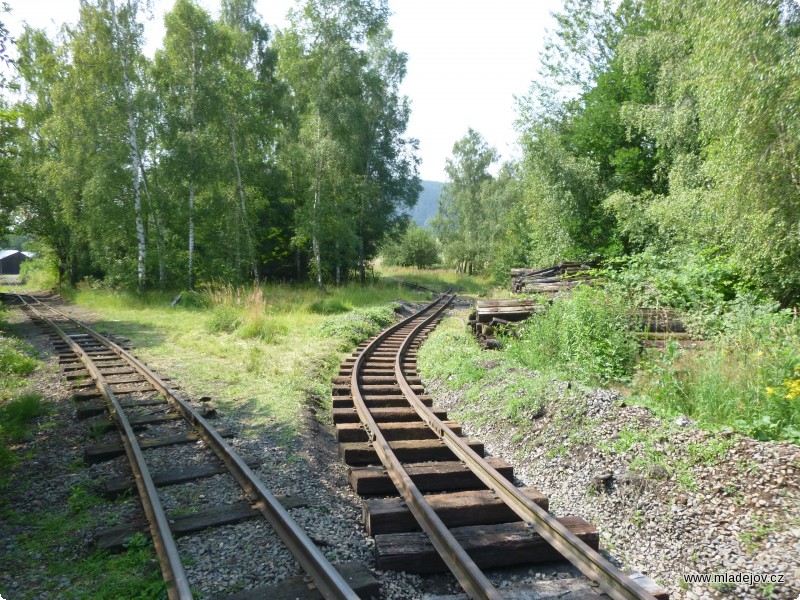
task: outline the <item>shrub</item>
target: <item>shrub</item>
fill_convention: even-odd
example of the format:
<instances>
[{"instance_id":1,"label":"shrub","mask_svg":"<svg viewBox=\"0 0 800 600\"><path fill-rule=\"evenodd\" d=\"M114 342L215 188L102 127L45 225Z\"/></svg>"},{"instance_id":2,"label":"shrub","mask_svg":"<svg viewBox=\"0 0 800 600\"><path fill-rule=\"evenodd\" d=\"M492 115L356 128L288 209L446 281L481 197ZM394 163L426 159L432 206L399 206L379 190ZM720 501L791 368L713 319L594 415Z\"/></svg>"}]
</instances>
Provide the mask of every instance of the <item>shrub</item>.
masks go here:
<instances>
[{"instance_id":1,"label":"shrub","mask_svg":"<svg viewBox=\"0 0 800 600\"><path fill-rule=\"evenodd\" d=\"M431 231L418 226L412 226L404 232L398 240L391 240L382 249L382 257L385 264L392 266L416 267L422 269L431 267L439 262L439 249L437 240Z\"/></svg>"},{"instance_id":2,"label":"shrub","mask_svg":"<svg viewBox=\"0 0 800 600\"><path fill-rule=\"evenodd\" d=\"M533 369L545 371L554 371L570 378L588 382L626 381L631 377L638 353L638 344L629 314L629 307L620 299L601 289L581 285L569 296L557 299L547 311L530 317L519 339L508 339L508 352L522 364Z\"/></svg>"},{"instance_id":3,"label":"shrub","mask_svg":"<svg viewBox=\"0 0 800 600\"><path fill-rule=\"evenodd\" d=\"M800 323L792 321L788 312L774 310L770 312L765 304L749 305L742 301L721 319L721 332L710 339L707 347L689 352L674 347L665 355L658 355L643 363L641 371L634 382L634 399L665 415L685 414L707 426L731 428L759 439L786 439L800 444Z\"/></svg>"},{"instance_id":4,"label":"shrub","mask_svg":"<svg viewBox=\"0 0 800 600\"><path fill-rule=\"evenodd\" d=\"M35 370L37 364L35 360L24 353L31 350L22 342L12 338L4 337L0 333L0 373L6 375L26 376Z\"/></svg>"},{"instance_id":5,"label":"shrub","mask_svg":"<svg viewBox=\"0 0 800 600\"><path fill-rule=\"evenodd\" d=\"M323 334L340 340L340 348L345 349L357 344L375 335L395 320L394 306L355 310L343 316L329 317L320 325L320 330Z\"/></svg>"}]
</instances>

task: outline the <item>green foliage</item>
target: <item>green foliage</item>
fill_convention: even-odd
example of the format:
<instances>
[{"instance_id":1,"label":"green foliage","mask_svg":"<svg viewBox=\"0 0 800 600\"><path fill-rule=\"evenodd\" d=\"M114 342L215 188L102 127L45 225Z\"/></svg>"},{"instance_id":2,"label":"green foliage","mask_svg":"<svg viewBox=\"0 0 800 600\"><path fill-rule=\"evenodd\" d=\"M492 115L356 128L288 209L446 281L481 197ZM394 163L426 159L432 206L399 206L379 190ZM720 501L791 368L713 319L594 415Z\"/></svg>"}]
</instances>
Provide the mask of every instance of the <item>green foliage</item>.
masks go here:
<instances>
[{"instance_id":1,"label":"green foliage","mask_svg":"<svg viewBox=\"0 0 800 600\"><path fill-rule=\"evenodd\" d=\"M608 2L569 1L556 17L557 27L542 56L542 80L520 104L519 128L523 150L521 180L526 227L508 229L519 251L504 253L512 259L494 272L501 274L509 266L543 266L565 259L632 257L637 261L671 262L677 288L685 288L701 272L712 275L710 294L721 294L729 300L737 282L789 305L800 296L798 231L800 180L798 169L800 115L790 107L798 89L800 11L794 3L767 0L745 3L729 0L714 3L668 0L623 2L614 7ZM674 289L678 306L706 301L699 290ZM692 255L686 265L674 261L682 254Z\"/></svg>"},{"instance_id":2,"label":"green foliage","mask_svg":"<svg viewBox=\"0 0 800 600\"><path fill-rule=\"evenodd\" d=\"M728 302L733 301L738 295L747 294L752 287L745 279L741 270L729 257L713 249L705 250L677 249L660 253L652 250L630 256L606 261L606 270L598 274L610 282L616 291L627 296L635 306L668 306L684 311L708 313L721 313Z\"/></svg>"},{"instance_id":3,"label":"green foliage","mask_svg":"<svg viewBox=\"0 0 800 600\"><path fill-rule=\"evenodd\" d=\"M242 318L239 310L235 307L228 305L220 305L215 307L211 310L211 314L206 321L206 327L209 332L214 333L230 333L237 329L242 324Z\"/></svg>"},{"instance_id":4,"label":"green foliage","mask_svg":"<svg viewBox=\"0 0 800 600\"><path fill-rule=\"evenodd\" d=\"M269 27L258 18L254 0L224 0L218 18L190 0L179 0L166 16L164 44L150 61L142 52L142 18L146 3L137 0L121 3L93 0L82 3L78 22L53 40L43 31L27 29L18 40L19 60L15 63L24 95L15 105L0 100L0 198L3 226L11 224L42 241L54 257L49 268L61 269L72 286L88 277L122 288L178 286L193 289L197 281L305 280L313 270L320 286L325 280L343 281L358 274L363 283L368 263L389 231L394 230L419 193L415 142L404 135L410 108L399 92L407 58L393 46L385 0L307 0L293 12L291 25L274 40Z\"/></svg>"},{"instance_id":5,"label":"green foliage","mask_svg":"<svg viewBox=\"0 0 800 600\"><path fill-rule=\"evenodd\" d=\"M48 290L53 289L57 286L59 279L58 265L55 256L44 248L41 249L45 252L37 252L37 256L24 262L20 266L20 282L32 289L41 290Z\"/></svg>"},{"instance_id":6,"label":"green foliage","mask_svg":"<svg viewBox=\"0 0 800 600\"><path fill-rule=\"evenodd\" d=\"M601 289L586 286L576 288L572 295L555 300L551 308L542 313L531 316L526 322L524 330L519 339L507 339L508 353L522 364L532 369L557 372L569 378L589 382L625 381L631 378L638 353L638 345L629 313L629 308L620 298Z\"/></svg>"},{"instance_id":7,"label":"green foliage","mask_svg":"<svg viewBox=\"0 0 800 600\"><path fill-rule=\"evenodd\" d=\"M461 389L471 383L481 380L487 373L483 358L483 352L477 344L473 336L469 335L457 321L445 322L436 330L436 335L427 340L419 357L419 369L427 377L441 379L449 389Z\"/></svg>"},{"instance_id":8,"label":"green foliage","mask_svg":"<svg viewBox=\"0 0 800 600\"><path fill-rule=\"evenodd\" d=\"M452 158L448 158L445 169L449 180L443 187L439 200L439 210L430 224L442 245L445 264L465 273L483 272L496 261L495 255L501 251L507 227L514 219L513 214L518 201L515 166L512 162L504 164L497 179L489 173L489 167L499 159L497 151L486 142L478 132L469 129L466 135L454 144Z\"/></svg>"},{"instance_id":9,"label":"green foliage","mask_svg":"<svg viewBox=\"0 0 800 600\"><path fill-rule=\"evenodd\" d=\"M314 302L309 305L309 310L314 313L327 315L347 312L352 309L347 306L339 298L324 298Z\"/></svg>"},{"instance_id":10,"label":"green foliage","mask_svg":"<svg viewBox=\"0 0 800 600\"><path fill-rule=\"evenodd\" d=\"M6 376L10 375L23 376L27 375L34 371L37 365L37 361L29 356L31 349L28 345L14 338L4 336L0 332L0 374Z\"/></svg>"},{"instance_id":11,"label":"green foliage","mask_svg":"<svg viewBox=\"0 0 800 600\"><path fill-rule=\"evenodd\" d=\"M634 399L669 417L684 414L706 426L734 429L759 439L786 439L800 444L800 324L793 320L788 312L740 301L720 319L720 331L704 348L686 353L674 347L665 355L654 355L644 362L634 382Z\"/></svg>"},{"instance_id":12,"label":"green foliage","mask_svg":"<svg viewBox=\"0 0 800 600\"><path fill-rule=\"evenodd\" d=\"M326 336L338 339L340 349L345 349L353 346L375 335L394 321L395 314L392 306L354 310L343 316L329 317L319 326L319 330Z\"/></svg>"},{"instance_id":13,"label":"green foliage","mask_svg":"<svg viewBox=\"0 0 800 600\"><path fill-rule=\"evenodd\" d=\"M411 226L399 238L390 240L382 247L381 254L383 264L391 266L414 267L421 269L429 268L439 263L439 250L437 241L431 231L418 226Z\"/></svg>"},{"instance_id":14,"label":"green foliage","mask_svg":"<svg viewBox=\"0 0 800 600\"><path fill-rule=\"evenodd\" d=\"M27 440L31 437L30 424L34 419L47 413L48 409L42 401L42 394L32 393L27 393L19 396L0 407L0 473L8 470L17 462L17 458L8 447L8 443L18 443Z\"/></svg>"}]
</instances>

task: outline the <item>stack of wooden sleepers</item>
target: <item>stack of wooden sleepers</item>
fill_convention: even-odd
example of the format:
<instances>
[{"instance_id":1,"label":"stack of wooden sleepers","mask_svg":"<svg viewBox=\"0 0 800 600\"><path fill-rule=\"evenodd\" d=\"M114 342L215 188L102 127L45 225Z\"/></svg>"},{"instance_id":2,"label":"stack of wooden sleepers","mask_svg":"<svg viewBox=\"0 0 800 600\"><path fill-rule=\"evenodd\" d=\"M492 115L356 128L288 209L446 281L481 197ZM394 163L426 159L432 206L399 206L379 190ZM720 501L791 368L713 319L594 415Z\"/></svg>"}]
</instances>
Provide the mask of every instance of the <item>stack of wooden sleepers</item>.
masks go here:
<instances>
[{"instance_id":1,"label":"stack of wooden sleepers","mask_svg":"<svg viewBox=\"0 0 800 600\"><path fill-rule=\"evenodd\" d=\"M513 293L544 294L550 297L561 291L567 290L581 283L589 283L592 278L588 273L592 267L576 262L563 262L552 267L537 269L516 268L511 270L512 283L511 288Z\"/></svg>"}]
</instances>

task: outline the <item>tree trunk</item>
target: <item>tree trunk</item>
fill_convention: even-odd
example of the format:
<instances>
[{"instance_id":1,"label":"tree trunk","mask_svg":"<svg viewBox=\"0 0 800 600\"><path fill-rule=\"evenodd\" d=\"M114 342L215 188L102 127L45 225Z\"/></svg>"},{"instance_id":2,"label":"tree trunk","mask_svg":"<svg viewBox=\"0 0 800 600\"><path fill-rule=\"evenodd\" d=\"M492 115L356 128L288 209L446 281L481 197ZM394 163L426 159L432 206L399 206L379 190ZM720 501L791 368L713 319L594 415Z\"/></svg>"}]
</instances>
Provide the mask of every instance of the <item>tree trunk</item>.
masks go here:
<instances>
[{"instance_id":1,"label":"tree trunk","mask_svg":"<svg viewBox=\"0 0 800 600\"><path fill-rule=\"evenodd\" d=\"M195 149L196 140L195 125L195 87L196 57L196 46L193 39L191 47L192 59L191 78L190 97L189 101L190 105L190 162L189 185L189 206L188 223L189 227L188 236L188 286L190 290L194 290L194 257L195 235L194 219L195 197L195 174L196 170Z\"/></svg>"},{"instance_id":2,"label":"tree trunk","mask_svg":"<svg viewBox=\"0 0 800 600\"><path fill-rule=\"evenodd\" d=\"M364 250L364 246L363 237L361 237L359 241L359 256L358 260L359 266L359 279L361 284L365 284L365 269Z\"/></svg>"},{"instance_id":3,"label":"tree trunk","mask_svg":"<svg viewBox=\"0 0 800 600\"><path fill-rule=\"evenodd\" d=\"M164 290L166 278L165 269L165 247L163 230L160 207L151 194L144 166L140 164L142 182L145 193L153 220L153 224L156 231L157 241L158 262L159 276L159 289ZM155 171L157 162L154 157L153 164L154 180L155 182Z\"/></svg>"},{"instance_id":4,"label":"tree trunk","mask_svg":"<svg viewBox=\"0 0 800 600\"><path fill-rule=\"evenodd\" d=\"M188 234L188 286L191 291L194 285L194 249L195 239L194 216L194 205L195 201L194 194L194 181L190 179L189 190L189 210L188 225L189 229Z\"/></svg>"},{"instance_id":5,"label":"tree trunk","mask_svg":"<svg viewBox=\"0 0 800 600\"><path fill-rule=\"evenodd\" d=\"M321 254L318 236L320 224L319 219L319 214L321 199L322 156L318 153L322 151L318 148L317 153L314 196L313 204L312 225L313 230L312 235L312 251L315 264L317 284L319 289L323 290L321 260ZM318 142L318 146L321 139L321 125L318 120L317 126Z\"/></svg>"},{"instance_id":6,"label":"tree trunk","mask_svg":"<svg viewBox=\"0 0 800 600\"><path fill-rule=\"evenodd\" d=\"M233 123L230 117L228 118L231 153L236 175L237 184L237 188L240 200L240 211L242 227L245 233L247 247L254 279L256 284L260 284L260 272L255 250L253 236L248 221L246 198L243 188L241 174L239 166Z\"/></svg>"},{"instance_id":7,"label":"tree trunk","mask_svg":"<svg viewBox=\"0 0 800 600\"><path fill-rule=\"evenodd\" d=\"M140 183L141 160L138 147L137 134L137 127L134 113L129 72L129 61L126 50L120 36L115 4L115 0L110 0L110 6L114 31L114 36L122 62L123 89L126 107L128 130L128 140L133 173L134 208L138 250L137 261L137 272L139 288L143 289L145 285L146 271L146 240L142 210Z\"/></svg>"}]
</instances>

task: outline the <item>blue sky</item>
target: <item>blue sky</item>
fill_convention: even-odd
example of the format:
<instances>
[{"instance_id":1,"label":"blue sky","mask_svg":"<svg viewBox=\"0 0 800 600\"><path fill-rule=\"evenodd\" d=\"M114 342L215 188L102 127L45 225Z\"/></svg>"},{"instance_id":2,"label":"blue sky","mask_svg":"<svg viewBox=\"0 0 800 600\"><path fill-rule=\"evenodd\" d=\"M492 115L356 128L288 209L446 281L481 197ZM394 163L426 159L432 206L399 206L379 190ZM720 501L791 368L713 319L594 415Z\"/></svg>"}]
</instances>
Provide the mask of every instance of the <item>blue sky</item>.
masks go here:
<instances>
[{"instance_id":1,"label":"blue sky","mask_svg":"<svg viewBox=\"0 0 800 600\"><path fill-rule=\"evenodd\" d=\"M524 94L537 74L539 53L543 46L547 29L552 28L551 12L561 9L561 0L389 0L393 15L390 22L396 46L409 55L408 74L401 91L411 99L412 113L408 134L420 140L421 172L423 179L445 181L444 166L455 141L464 135L469 127L476 130L507 159L516 155L516 135L512 127L515 116L514 96ZM77 21L79 0L10 0L12 15L2 15L13 35L21 30L21 21L55 32L60 23ZM173 5L173 0L153 0L153 18L146 23L148 54L152 55L163 37L163 14ZM285 13L295 4L294 0L257 0L258 10L267 23L280 28L286 26ZM219 0L199 0L200 4L216 14Z\"/></svg>"}]
</instances>

